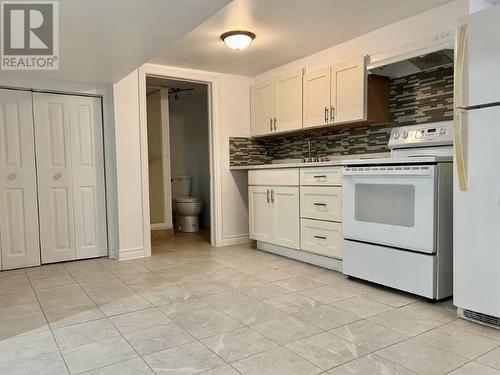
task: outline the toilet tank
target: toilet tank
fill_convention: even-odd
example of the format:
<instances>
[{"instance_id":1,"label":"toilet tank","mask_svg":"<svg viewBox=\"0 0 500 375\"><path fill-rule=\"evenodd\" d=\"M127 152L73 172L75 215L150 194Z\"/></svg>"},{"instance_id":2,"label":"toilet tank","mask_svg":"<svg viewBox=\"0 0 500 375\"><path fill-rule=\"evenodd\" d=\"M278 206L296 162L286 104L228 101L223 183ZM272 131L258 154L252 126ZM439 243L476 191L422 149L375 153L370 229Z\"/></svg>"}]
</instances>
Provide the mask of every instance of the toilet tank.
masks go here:
<instances>
[{"instance_id":1,"label":"toilet tank","mask_svg":"<svg viewBox=\"0 0 500 375\"><path fill-rule=\"evenodd\" d=\"M191 177L189 176L178 176L172 178L172 183L171 181L172 189L172 198L174 199L178 197L185 197L190 195Z\"/></svg>"}]
</instances>

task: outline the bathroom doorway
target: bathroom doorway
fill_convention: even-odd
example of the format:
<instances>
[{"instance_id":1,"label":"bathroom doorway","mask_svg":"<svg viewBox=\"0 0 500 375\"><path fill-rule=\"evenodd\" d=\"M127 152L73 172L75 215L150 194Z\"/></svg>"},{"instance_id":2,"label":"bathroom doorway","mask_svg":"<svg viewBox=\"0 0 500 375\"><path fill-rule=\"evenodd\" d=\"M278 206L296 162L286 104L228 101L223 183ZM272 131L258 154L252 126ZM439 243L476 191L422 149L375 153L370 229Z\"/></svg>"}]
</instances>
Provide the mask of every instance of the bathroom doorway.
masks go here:
<instances>
[{"instance_id":1,"label":"bathroom doorway","mask_svg":"<svg viewBox=\"0 0 500 375\"><path fill-rule=\"evenodd\" d=\"M146 77L146 86L149 186L151 237L153 244L175 236L203 238L210 244L210 228L211 224L210 201L209 106L209 84L159 77Z\"/></svg>"}]
</instances>

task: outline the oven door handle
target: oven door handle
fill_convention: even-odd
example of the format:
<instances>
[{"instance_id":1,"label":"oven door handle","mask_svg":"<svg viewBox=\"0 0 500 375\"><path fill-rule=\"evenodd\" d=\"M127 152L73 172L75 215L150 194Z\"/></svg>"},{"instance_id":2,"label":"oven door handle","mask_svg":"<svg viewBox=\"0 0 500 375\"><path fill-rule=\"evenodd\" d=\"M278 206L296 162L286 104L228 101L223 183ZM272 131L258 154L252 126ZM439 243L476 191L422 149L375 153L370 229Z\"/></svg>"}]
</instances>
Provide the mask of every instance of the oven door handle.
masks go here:
<instances>
[{"instance_id":1,"label":"oven door handle","mask_svg":"<svg viewBox=\"0 0 500 375\"><path fill-rule=\"evenodd\" d=\"M384 177L434 177L434 168L429 168L427 169L403 170L379 170L381 169L373 170L355 170L345 169L343 174L343 178L348 178L367 177L371 178Z\"/></svg>"}]
</instances>

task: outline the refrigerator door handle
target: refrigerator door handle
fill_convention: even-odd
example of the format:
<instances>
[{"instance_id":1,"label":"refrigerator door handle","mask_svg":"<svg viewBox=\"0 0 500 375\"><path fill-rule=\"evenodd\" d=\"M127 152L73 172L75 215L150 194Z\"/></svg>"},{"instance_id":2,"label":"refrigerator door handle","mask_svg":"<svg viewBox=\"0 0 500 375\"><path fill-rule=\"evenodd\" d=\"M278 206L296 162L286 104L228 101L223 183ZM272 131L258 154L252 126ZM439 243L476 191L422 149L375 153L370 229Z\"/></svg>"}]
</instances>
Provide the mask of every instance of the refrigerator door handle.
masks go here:
<instances>
[{"instance_id":1,"label":"refrigerator door handle","mask_svg":"<svg viewBox=\"0 0 500 375\"><path fill-rule=\"evenodd\" d=\"M463 144L463 120L466 110L458 108L454 110L454 125L455 147L455 154L457 173L460 191L466 191L468 182L467 176L467 172L465 162L465 158Z\"/></svg>"},{"instance_id":2,"label":"refrigerator door handle","mask_svg":"<svg viewBox=\"0 0 500 375\"><path fill-rule=\"evenodd\" d=\"M458 29L455 61L456 61L455 71L454 98L454 104L455 108L464 108L464 100L463 85L464 75L465 57L467 48L468 32L468 25L460 25Z\"/></svg>"}]
</instances>

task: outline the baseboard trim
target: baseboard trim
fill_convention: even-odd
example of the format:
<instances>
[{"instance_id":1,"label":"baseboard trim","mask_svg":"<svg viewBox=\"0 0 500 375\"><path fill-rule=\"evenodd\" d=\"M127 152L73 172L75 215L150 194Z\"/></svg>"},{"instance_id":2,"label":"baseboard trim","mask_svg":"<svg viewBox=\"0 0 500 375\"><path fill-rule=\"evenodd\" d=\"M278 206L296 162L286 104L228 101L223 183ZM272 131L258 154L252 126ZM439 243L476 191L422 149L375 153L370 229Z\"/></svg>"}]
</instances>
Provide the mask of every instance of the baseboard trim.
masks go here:
<instances>
[{"instance_id":1,"label":"baseboard trim","mask_svg":"<svg viewBox=\"0 0 500 375\"><path fill-rule=\"evenodd\" d=\"M257 241L257 249L265 251L311 264L329 269L340 272L342 272L342 261L338 259L331 258L302 251L275 245L259 241Z\"/></svg>"},{"instance_id":2,"label":"baseboard trim","mask_svg":"<svg viewBox=\"0 0 500 375\"><path fill-rule=\"evenodd\" d=\"M242 234L225 236L223 237L221 246L228 246L232 245L248 243L252 241L250 239L248 233L244 234Z\"/></svg>"},{"instance_id":3,"label":"baseboard trim","mask_svg":"<svg viewBox=\"0 0 500 375\"><path fill-rule=\"evenodd\" d=\"M145 256L144 248L134 248L130 249L121 249L117 252L118 254L118 260L122 261L123 260L127 260L140 258L144 258Z\"/></svg>"}]
</instances>

